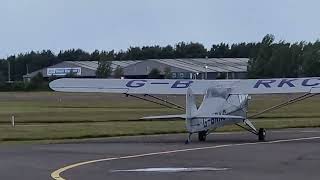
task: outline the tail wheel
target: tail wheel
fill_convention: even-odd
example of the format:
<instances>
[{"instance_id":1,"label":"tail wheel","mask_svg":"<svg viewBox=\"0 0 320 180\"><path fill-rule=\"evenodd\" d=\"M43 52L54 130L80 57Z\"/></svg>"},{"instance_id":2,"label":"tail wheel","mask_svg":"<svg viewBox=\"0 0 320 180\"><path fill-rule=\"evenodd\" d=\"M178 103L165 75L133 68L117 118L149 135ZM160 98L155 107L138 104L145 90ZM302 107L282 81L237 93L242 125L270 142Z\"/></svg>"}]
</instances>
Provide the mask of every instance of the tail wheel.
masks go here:
<instances>
[{"instance_id":1,"label":"tail wheel","mask_svg":"<svg viewBox=\"0 0 320 180\"><path fill-rule=\"evenodd\" d=\"M266 130L264 128L260 128L258 133L258 137L259 141L265 141L266 135Z\"/></svg>"},{"instance_id":2,"label":"tail wheel","mask_svg":"<svg viewBox=\"0 0 320 180\"><path fill-rule=\"evenodd\" d=\"M201 141L205 141L206 140L207 132L208 131L202 131L198 132L198 140Z\"/></svg>"}]
</instances>

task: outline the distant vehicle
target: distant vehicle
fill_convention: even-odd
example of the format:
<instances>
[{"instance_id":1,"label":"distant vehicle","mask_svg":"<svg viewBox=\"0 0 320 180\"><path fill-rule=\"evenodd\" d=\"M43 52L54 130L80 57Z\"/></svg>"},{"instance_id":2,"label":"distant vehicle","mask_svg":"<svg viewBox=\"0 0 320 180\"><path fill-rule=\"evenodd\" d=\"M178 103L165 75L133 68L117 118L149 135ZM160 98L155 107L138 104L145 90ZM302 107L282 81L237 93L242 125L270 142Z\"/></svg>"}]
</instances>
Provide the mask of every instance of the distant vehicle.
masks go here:
<instances>
[{"instance_id":1,"label":"distant vehicle","mask_svg":"<svg viewBox=\"0 0 320 180\"><path fill-rule=\"evenodd\" d=\"M186 124L186 128L189 133L186 143L190 143L190 138L193 133L198 133L198 137L199 141L205 141L208 134L218 128L226 125L235 124L258 136L258 140L264 141L266 137L266 132L264 128L256 129L254 125L250 122L247 113L249 94L305 93L304 94L288 101L280 104L271 108L267 109L261 113L288 105L316 95L320 92L320 77L314 77L310 78L293 78L271 79L226 80L184 80L154 79L143 79L139 80L135 79L89 79L67 78L59 79L51 82L49 86L55 91L70 92L93 92L116 93L121 93L152 102L157 102L146 98L149 97L170 105L175 108L184 108L153 95L160 94L168 94L173 95L186 94L186 101L185 114L157 116L144 117L140 119L175 119L180 118L185 119ZM205 95L199 108L196 107L195 95ZM136 95L143 95L142 97Z\"/></svg>"}]
</instances>

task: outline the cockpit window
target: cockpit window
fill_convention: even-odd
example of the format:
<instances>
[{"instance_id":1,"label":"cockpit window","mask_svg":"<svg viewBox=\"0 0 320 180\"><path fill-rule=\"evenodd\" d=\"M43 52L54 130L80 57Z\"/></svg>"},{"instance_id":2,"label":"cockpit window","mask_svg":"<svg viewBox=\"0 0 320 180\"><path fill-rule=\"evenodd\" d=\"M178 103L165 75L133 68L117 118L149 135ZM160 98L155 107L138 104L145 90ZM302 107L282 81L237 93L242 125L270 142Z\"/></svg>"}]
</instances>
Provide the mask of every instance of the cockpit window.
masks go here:
<instances>
[{"instance_id":1,"label":"cockpit window","mask_svg":"<svg viewBox=\"0 0 320 180\"><path fill-rule=\"evenodd\" d=\"M227 98L229 95L231 91L231 89L229 88L208 88L206 92L206 98L219 97L226 99L227 99Z\"/></svg>"}]
</instances>

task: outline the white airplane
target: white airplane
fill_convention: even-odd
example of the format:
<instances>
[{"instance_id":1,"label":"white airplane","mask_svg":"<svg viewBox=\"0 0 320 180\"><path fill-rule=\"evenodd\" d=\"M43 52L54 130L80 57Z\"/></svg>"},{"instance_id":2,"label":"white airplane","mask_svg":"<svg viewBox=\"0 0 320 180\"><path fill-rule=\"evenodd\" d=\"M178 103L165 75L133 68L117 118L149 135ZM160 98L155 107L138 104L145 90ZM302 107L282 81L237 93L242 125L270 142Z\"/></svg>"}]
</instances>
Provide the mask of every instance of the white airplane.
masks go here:
<instances>
[{"instance_id":1,"label":"white airplane","mask_svg":"<svg viewBox=\"0 0 320 180\"><path fill-rule=\"evenodd\" d=\"M186 128L189 133L186 143L190 142L191 135L197 132L199 141L205 141L208 134L218 128L227 125L235 124L258 136L258 140L264 141L266 136L266 132L264 128L256 129L254 125L250 122L247 113L249 95L256 94L303 93L304 94L279 105L267 109L261 113L288 105L308 98L320 93L320 77L312 77L310 78L293 78L271 79L224 80L180 80L158 79L92 79L70 78L64 78L53 81L49 84L50 88L56 91L65 92L93 92L116 93L122 93L134 97L156 103L161 101L170 105L174 108L183 108L173 103L162 99L153 95L160 94L168 94L173 95L186 94L186 101L185 114L144 117L143 119L176 119L178 118L185 119L186 124ZM197 108L195 100L195 95L205 95L199 108ZM157 99L157 101L147 99L146 97ZM137 95L143 95L142 97Z\"/></svg>"}]
</instances>

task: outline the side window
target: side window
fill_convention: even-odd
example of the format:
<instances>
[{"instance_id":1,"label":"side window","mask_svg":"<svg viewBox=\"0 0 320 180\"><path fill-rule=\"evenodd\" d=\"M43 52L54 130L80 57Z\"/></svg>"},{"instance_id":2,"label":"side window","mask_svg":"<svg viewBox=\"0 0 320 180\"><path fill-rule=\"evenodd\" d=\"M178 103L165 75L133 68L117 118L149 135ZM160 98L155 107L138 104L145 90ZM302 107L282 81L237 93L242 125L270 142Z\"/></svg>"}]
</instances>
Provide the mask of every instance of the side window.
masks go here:
<instances>
[{"instance_id":1,"label":"side window","mask_svg":"<svg viewBox=\"0 0 320 180\"><path fill-rule=\"evenodd\" d=\"M172 73L172 78L175 79L177 78L177 74L176 73Z\"/></svg>"}]
</instances>

